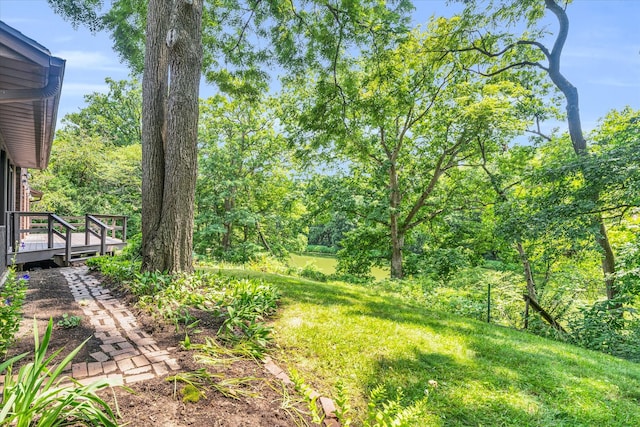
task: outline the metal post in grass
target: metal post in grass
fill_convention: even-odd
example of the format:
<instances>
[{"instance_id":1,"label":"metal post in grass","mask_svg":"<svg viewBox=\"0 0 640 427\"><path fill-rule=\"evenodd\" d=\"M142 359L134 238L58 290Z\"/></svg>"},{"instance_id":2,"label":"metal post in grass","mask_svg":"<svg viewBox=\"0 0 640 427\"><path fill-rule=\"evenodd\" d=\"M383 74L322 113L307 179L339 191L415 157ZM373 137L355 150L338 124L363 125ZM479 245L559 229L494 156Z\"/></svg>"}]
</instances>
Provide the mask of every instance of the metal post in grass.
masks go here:
<instances>
[{"instance_id":1,"label":"metal post in grass","mask_svg":"<svg viewBox=\"0 0 640 427\"><path fill-rule=\"evenodd\" d=\"M491 321L491 284L489 281L488 285L487 300L487 323L490 323Z\"/></svg>"}]
</instances>

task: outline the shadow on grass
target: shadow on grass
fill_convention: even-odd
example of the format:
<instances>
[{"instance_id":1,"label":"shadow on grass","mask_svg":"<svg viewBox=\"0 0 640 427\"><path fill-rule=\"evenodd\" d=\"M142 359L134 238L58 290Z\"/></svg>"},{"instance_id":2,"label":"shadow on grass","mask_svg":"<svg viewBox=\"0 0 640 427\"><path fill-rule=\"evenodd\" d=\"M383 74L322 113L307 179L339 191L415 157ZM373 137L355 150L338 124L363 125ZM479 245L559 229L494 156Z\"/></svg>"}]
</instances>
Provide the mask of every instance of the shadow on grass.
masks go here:
<instances>
[{"instance_id":1,"label":"shadow on grass","mask_svg":"<svg viewBox=\"0 0 640 427\"><path fill-rule=\"evenodd\" d=\"M382 384L392 397L399 386L404 390L403 408L425 408L429 415L440 421L429 425L464 425L555 426L621 426L636 425L639 418L638 410L630 398L625 404L609 382L615 381L624 382L624 376L618 375L603 378L569 359L527 351L518 350L503 340L493 340L491 336L484 335L467 339L467 346L476 354L467 360L415 347L398 358L381 357L377 359L372 374L365 382L366 392ZM444 325L440 334L446 336L448 327ZM430 382L436 381L437 386L431 386Z\"/></svg>"},{"instance_id":2,"label":"shadow on grass","mask_svg":"<svg viewBox=\"0 0 640 427\"><path fill-rule=\"evenodd\" d=\"M515 425L529 426L550 425L559 426L598 425L615 426L640 425L640 410L637 406L640 368L628 362L510 329L429 310L388 295L379 295L367 288L347 285L328 284L277 276L268 278L281 287L285 304L340 305L342 315L349 318L364 317L407 326L418 331L429 330L428 336L435 341L452 341L446 350L436 351L437 345L407 336L406 341L398 344L398 348L406 348L398 358L376 352L373 371L364 381L363 395L381 384L392 394L400 386L404 391L403 405L408 408L425 404L425 389L429 389L429 380L437 381L439 386L428 394L426 408L435 425ZM392 332L371 331L380 334Z\"/></svg>"}]
</instances>

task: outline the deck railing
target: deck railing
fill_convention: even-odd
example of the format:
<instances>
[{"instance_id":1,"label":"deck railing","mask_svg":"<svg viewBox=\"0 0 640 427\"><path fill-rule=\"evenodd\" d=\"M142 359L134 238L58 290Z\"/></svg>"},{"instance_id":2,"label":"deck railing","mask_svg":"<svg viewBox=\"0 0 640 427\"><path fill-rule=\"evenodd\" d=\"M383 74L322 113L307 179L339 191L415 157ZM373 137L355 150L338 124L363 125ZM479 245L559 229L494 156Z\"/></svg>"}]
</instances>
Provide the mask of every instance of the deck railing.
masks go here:
<instances>
[{"instance_id":1,"label":"deck railing","mask_svg":"<svg viewBox=\"0 0 640 427\"><path fill-rule=\"evenodd\" d=\"M62 217L50 212L26 212L16 211L7 213L7 253L18 253L26 237L31 234L47 234L47 249L53 249L56 245L56 238L61 239L58 243L64 243L64 253L67 260L71 259L72 246L72 235L76 232L84 233L84 246L91 246L91 236L97 237L100 242L100 255L107 253L107 238L117 239L121 242L126 242L127 224L127 217L119 215L110 215L88 214L82 217Z\"/></svg>"}]
</instances>

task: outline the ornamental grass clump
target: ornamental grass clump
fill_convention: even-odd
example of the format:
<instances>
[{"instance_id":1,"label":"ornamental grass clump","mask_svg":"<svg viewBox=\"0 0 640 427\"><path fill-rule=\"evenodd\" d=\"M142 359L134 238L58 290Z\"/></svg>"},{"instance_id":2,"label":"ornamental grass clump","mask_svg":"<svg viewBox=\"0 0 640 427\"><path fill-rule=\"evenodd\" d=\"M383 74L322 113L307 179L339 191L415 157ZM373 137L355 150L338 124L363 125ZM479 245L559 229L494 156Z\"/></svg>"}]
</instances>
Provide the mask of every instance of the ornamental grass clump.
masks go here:
<instances>
[{"instance_id":1,"label":"ornamental grass clump","mask_svg":"<svg viewBox=\"0 0 640 427\"><path fill-rule=\"evenodd\" d=\"M35 348L33 361L24 365L14 374L13 365L25 357L27 353L16 356L0 364L0 375L5 375L0 404L0 426L28 427L35 426L41 427L75 425L117 427L116 416L106 402L96 395L97 391L113 385L109 380L103 379L84 386L72 378L63 375L63 370L72 360L86 342L83 343L66 356L59 364L54 365L53 360L62 350L57 351L46 357L54 321L49 321L46 331L40 342L37 325L34 319L34 338Z\"/></svg>"}]
</instances>

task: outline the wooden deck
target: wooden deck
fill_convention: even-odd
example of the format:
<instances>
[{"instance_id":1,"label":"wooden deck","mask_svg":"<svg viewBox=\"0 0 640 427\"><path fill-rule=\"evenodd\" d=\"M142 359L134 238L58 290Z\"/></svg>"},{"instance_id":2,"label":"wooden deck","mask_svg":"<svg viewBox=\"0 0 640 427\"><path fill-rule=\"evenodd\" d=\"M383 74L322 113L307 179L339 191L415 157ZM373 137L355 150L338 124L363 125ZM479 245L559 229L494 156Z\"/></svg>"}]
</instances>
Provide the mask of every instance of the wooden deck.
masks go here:
<instances>
[{"instance_id":1,"label":"wooden deck","mask_svg":"<svg viewBox=\"0 0 640 427\"><path fill-rule=\"evenodd\" d=\"M51 260L60 265L68 265L73 262L84 260L92 256L100 255L113 252L126 246L126 217L110 215L86 215L82 217L60 217L52 213L10 212L7 219L7 264L21 264L40 261Z\"/></svg>"}]
</instances>

